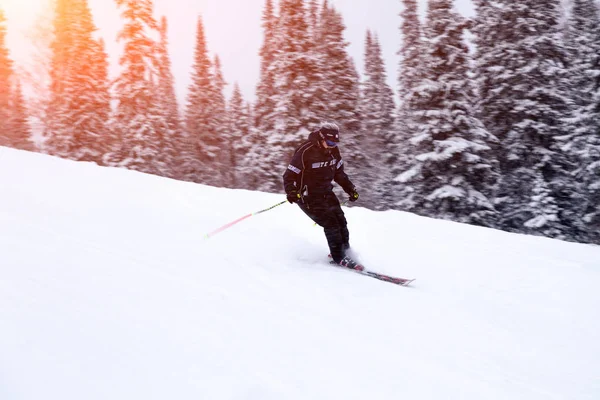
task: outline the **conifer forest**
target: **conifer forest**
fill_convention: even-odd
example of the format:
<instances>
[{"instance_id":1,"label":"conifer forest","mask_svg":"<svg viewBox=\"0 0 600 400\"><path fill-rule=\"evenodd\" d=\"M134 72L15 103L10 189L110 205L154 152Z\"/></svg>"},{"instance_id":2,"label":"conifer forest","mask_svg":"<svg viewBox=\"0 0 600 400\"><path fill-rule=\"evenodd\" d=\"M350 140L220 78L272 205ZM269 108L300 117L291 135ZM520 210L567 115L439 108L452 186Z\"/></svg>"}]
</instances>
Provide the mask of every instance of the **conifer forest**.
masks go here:
<instances>
[{"instance_id":1,"label":"conifer forest","mask_svg":"<svg viewBox=\"0 0 600 400\"><path fill-rule=\"evenodd\" d=\"M348 51L343 14L326 0L264 0L259 75L252 101L245 99L237 83L226 80L218 54L209 54L202 17L197 18L196 36L188 39L195 52L185 104L176 97L169 47L169 20L155 17L153 0L113 0L121 12L119 76L111 80L105 43L95 35L97 28L87 0L55 0L52 18L52 35L38 67L46 76L45 82L26 82L6 43L7 17L0 8L0 145L111 167L125 168L165 177L221 187L283 193L282 176L296 147L322 122L335 122L341 128L341 149L348 173L361 195L356 205L376 210L391 209L512 232L600 245L600 9L596 0L570 0L566 8L561 0L473 0L475 15L469 19L456 12L452 0L428 0L424 18L419 16L418 0L398 0L398 33L402 38L397 71L386 71L383 52L376 29L364 32L364 64L359 69ZM40 96L30 96L22 90L24 85L41 87ZM397 74L396 87L389 87L388 74Z\"/></svg>"}]
</instances>

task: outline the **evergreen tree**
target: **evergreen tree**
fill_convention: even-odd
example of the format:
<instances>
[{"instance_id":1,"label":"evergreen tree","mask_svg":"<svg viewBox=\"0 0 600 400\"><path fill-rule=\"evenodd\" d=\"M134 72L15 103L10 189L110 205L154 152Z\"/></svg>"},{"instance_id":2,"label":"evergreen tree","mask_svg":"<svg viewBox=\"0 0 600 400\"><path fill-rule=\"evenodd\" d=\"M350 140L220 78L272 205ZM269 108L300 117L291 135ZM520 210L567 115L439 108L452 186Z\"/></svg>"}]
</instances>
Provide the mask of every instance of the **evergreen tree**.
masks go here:
<instances>
[{"instance_id":1,"label":"evergreen tree","mask_svg":"<svg viewBox=\"0 0 600 400\"><path fill-rule=\"evenodd\" d=\"M489 143L495 139L474 115L474 102L468 79L469 54L462 36L467 22L452 9L452 0L432 0L429 4L425 29L423 60L423 79L407 96L412 115L410 119L420 124L410 141L410 168L395 178L401 185L399 208L428 216L470 223L483 224L493 215L494 209L491 199L491 192L496 178Z\"/></svg>"},{"instance_id":2,"label":"evergreen tree","mask_svg":"<svg viewBox=\"0 0 600 400\"><path fill-rule=\"evenodd\" d=\"M268 170L263 161L264 154L266 149L263 144L265 137L263 132L253 124L255 120L253 107L249 102L246 106L246 113L247 123L240 124L242 129L246 129L247 133L244 137L242 147L246 151L238 166L238 187L255 191L259 189L263 183L266 176L272 175L272 171Z\"/></svg>"},{"instance_id":3,"label":"evergreen tree","mask_svg":"<svg viewBox=\"0 0 600 400\"><path fill-rule=\"evenodd\" d=\"M253 109L255 128L249 138L251 142L250 150L244 161L247 165L251 165L254 171L252 182L248 182L250 188L254 190L273 191L281 191L281 180L278 175L273 173L273 168L283 162L284 154L280 141L281 132L276 131L277 120L280 112L278 105L278 97L280 93L276 84L278 80L278 67L276 60L282 56L281 50L282 36L282 21L276 13L273 0L266 0L262 19L263 33L263 41L260 51L260 76L256 91L256 99Z\"/></svg>"},{"instance_id":4,"label":"evergreen tree","mask_svg":"<svg viewBox=\"0 0 600 400\"><path fill-rule=\"evenodd\" d=\"M213 97L214 115L214 122L216 125L218 132L221 132L220 126L226 123L226 114L227 102L225 96L225 90L227 83L223 75L220 58L216 55L213 62L213 74L214 80L213 84L215 92Z\"/></svg>"},{"instance_id":5,"label":"evergreen tree","mask_svg":"<svg viewBox=\"0 0 600 400\"><path fill-rule=\"evenodd\" d=\"M314 111L319 99L316 93L321 88L312 84L319 81L319 68L316 62L314 47L310 37L304 0L281 0L279 16L280 26L278 30L276 58L272 66L275 70L276 103L277 119L275 127L280 136L280 144L286 149L300 143L304 138L304 134L300 132L320 122Z\"/></svg>"},{"instance_id":6,"label":"evergreen tree","mask_svg":"<svg viewBox=\"0 0 600 400\"><path fill-rule=\"evenodd\" d=\"M171 61L168 49L168 25L166 17L162 16L159 27L160 39L158 47L158 94L157 99L159 103L159 108L166 123L165 142L165 147L163 150L163 154L167 168L166 175L173 178L184 178L183 173L184 154L186 150L186 144L183 137L181 122L175 88L174 79L171 68Z\"/></svg>"},{"instance_id":7,"label":"evergreen tree","mask_svg":"<svg viewBox=\"0 0 600 400\"><path fill-rule=\"evenodd\" d=\"M261 166L257 172L261 178L260 191L282 191L281 174L272 172L274 168L278 168L288 162L292 152L306 137L307 132L319 121L317 108L321 105L318 99L323 87L314 83L320 81L320 69L315 45L311 38L304 0L282 0L279 7L279 16L273 39L273 62L268 66L267 73L272 73L273 85L272 95L273 106L271 114L266 119L272 127L269 131L263 128L260 148L256 149L256 153L260 154ZM258 92L259 100L255 108L258 120L266 120L259 115L266 109L260 100L261 96ZM262 126L267 126L263 121Z\"/></svg>"},{"instance_id":8,"label":"evergreen tree","mask_svg":"<svg viewBox=\"0 0 600 400\"><path fill-rule=\"evenodd\" d=\"M569 88L575 108L570 124L570 128L563 147L577 164L573 177L577 189L573 201L578 211L574 214L575 239L600 243L600 12L593 0L574 0L567 39L571 62L569 70L570 82Z\"/></svg>"},{"instance_id":9,"label":"evergreen tree","mask_svg":"<svg viewBox=\"0 0 600 400\"><path fill-rule=\"evenodd\" d=\"M53 25L55 8L53 2L44 2L39 8L31 29L28 34L33 51L31 52L30 63L24 65L21 71L22 81L24 85L24 91L28 92L27 105L32 137L39 139L44 137L44 133L47 129L47 114L51 98L50 85L50 78L52 55L51 45L55 38ZM43 151L43 140L34 140L34 146L36 151Z\"/></svg>"},{"instance_id":10,"label":"evergreen tree","mask_svg":"<svg viewBox=\"0 0 600 400\"><path fill-rule=\"evenodd\" d=\"M125 25L117 38L125 43L124 52L120 60L122 71L115 84L118 102L115 117L121 143L112 158L114 164L143 172L164 176L171 176L170 157L173 153L169 149L170 136L169 125L160 96L162 92L160 66L161 48L160 43L155 41L153 37L161 32L159 26L153 15L153 0L146 0L137 3L132 0L116 0L122 9L122 15L125 20Z\"/></svg>"},{"instance_id":11,"label":"evergreen tree","mask_svg":"<svg viewBox=\"0 0 600 400\"><path fill-rule=\"evenodd\" d=\"M344 38L345 27L342 16L336 9L325 1L322 8L317 31L318 35L315 40L317 65L320 69L318 76L319 81L314 83L316 104L313 110L317 113L317 117L324 122L334 122L341 128L341 147L347 171L352 177L354 183L362 189L364 194L361 204L368 206L373 205L369 198L371 194L364 183L369 181L367 171L359 169L365 166L365 159L362 126L360 102L360 78L353 60L348 53L347 48L348 44ZM362 181L358 176L365 177Z\"/></svg>"},{"instance_id":12,"label":"evergreen tree","mask_svg":"<svg viewBox=\"0 0 600 400\"><path fill-rule=\"evenodd\" d=\"M478 111L481 119L491 132L499 137L507 130L504 120L506 116L505 112L510 108L510 100L497 93L507 90L506 83L503 79L503 72L506 61L503 52L507 52L517 38L510 25L515 21L505 21L501 4L485 0L474 0L476 14L471 29L474 36L474 42L477 50L474 57L476 85L478 100Z\"/></svg>"},{"instance_id":13,"label":"evergreen tree","mask_svg":"<svg viewBox=\"0 0 600 400\"><path fill-rule=\"evenodd\" d=\"M405 108L409 105L405 100L407 96L420 81L422 64L420 58L422 51L422 39L421 24L418 14L417 0L402 0L404 8L401 14L402 20L401 30L402 38L402 46L399 51L400 61L398 77L400 104L400 108L399 117L404 120L410 115L410 111Z\"/></svg>"},{"instance_id":14,"label":"evergreen tree","mask_svg":"<svg viewBox=\"0 0 600 400\"><path fill-rule=\"evenodd\" d=\"M309 0L308 7L308 11L309 35L312 37L314 42L316 43L318 38L318 34L317 32L321 23L319 16L319 4L317 0ZM327 0L325 0L325 5L324 3L323 9L327 9Z\"/></svg>"},{"instance_id":15,"label":"evergreen tree","mask_svg":"<svg viewBox=\"0 0 600 400\"><path fill-rule=\"evenodd\" d=\"M165 139L162 135L165 133L166 122L159 109L157 76L157 45L150 35L159 29L153 15L153 4L151 0L116 0L117 5L121 8L125 24L117 39L124 42L124 52L120 59L121 72L115 83L115 89L118 102L115 118L121 141L119 148L109 157L112 164L147 173L162 175L166 169L162 155Z\"/></svg>"},{"instance_id":16,"label":"evergreen tree","mask_svg":"<svg viewBox=\"0 0 600 400\"><path fill-rule=\"evenodd\" d=\"M322 11L319 24L319 35L316 45L321 67L319 84L322 88L322 94L318 94L322 102L322 106L317 105L317 109L322 109L323 114L318 116L320 120L334 121L345 132L351 133L360 131L361 124L359 110L360 87L358 73L352 60L347 51L348 42L345 41L344 36L345 27L342 16L335 8L325 5ZM344 142L350 142L347 137Z\"/></svg>"},{"instance_id":17,"label":"evergreen tree","mask_svg":"<svg viewBox=\"0 0 600 400\"><path fill-rule=\"evenodd\" d=\"M275 114L275 70L273 66L276 55L276 33L278 24L277 19L274 13L273 0L266 0L265 8L262 19L263 23L264 38L260 51L260 75L259 82L256 89L256 100L254 109L255 119L255 126L265 132L269 132L273 130L275 126L275 122L274 118Z\"/></svg>"},{"instance_id":18,"label":"evergreen tree","mask_svg":"<svg viewBox=\"0 0 600 400\"><path fill-rule=\"evenodd\" d=\"M0 7L0 146L6 146L24 150L33 150L33 145L30 139L30 132L27 120L27 114L21 88L20 82L16 79L12 61L9 56L9 52L5 40L7 31L5 24L6 20L3 11Z\"/></svg>"},{"instance_id":19,"label":"evergreen tree","mask_svg":"<svg viewBox=\"0 0 600 400\"><path fill-rule=\"evenodd\" d=\"M10 136L12 136L12 129L10 125L11 107L11 80L13 72L13 63L9 56L9 51L6 45L6 36L7 32L6 27L6 19L3 10L0 8L0 146L9 146L10 141Z\"/></svg>"},{"instance_id":20,"label":"evergreen tree","mask_svg":"<svg viewBox=\"0 0 600 400\"><path fill-rule=\"evenodd\" d=\"M253 171L250 169L246 169L245 160L252 146L249 136L252 128L248 107L243 98L239 85L235 83L231 98L228 105L227 116L228 123L227 128L228 133L227 138L229 156L228 165L228 172L226 186L233 188L246 188L246 180Z\"/></svg>"},{"instance_id":21,"label":"evergreen tree","mask_svg":"<svg viewBox=\"0 0 600 400\"><path fill-rule=\"evenodd\" d=\"M312 61L313 67L306 76L311 79L310 92L306 92L311 104L310 112L314 119L306 128L311 131L319 122L335 119L329 115L330 111L330 99L327 90L334 86L332 83L327 81L328 75L332 75L331 67L327 65L328 50L324 41L331 41L333 39L328 32L332 32L331 27L327 26L328 21L331 21L331 15L334 10L330 8L327 0L324 1L320 9L317 1L310 1L308 4L308 10L306 14L306 19L308 26L305 50L305 56ZM285 93L280 93L280 95L285 95Z\"/></svg>"},{"instance_id":22,"label":"evergreen tree","mask_svg":"<svg viewBox=\"0 0 600 400\"><path fill-rule=\"evenodd\" d=\"M496 23L495 36L496 43L491 48L496 60L491 61L489 54L478 60L480 74L481 111L487 124L491 127L502 144L499 154L501 177L499 197L497 201L501 217L500 226L507 230L567 239L572 229L572 194L576 192L568 175L570 167L561 146L565 129L564 118L568 113L568 101L565 91L567 86L564 65L566 58L565 50L559 35L559 0L542 3L532 0L517 2L503 0L492 10L488 10L488 18L495 12L497 17L487 20ZM541 204L546 206L542 209L531 208ZM539 196L550 196L541 200Z\"/></svg>"},{"instance_id":23,"label":"evergreen tree","mask_svg":"<svg viewBox=\"0 0 600 400\"><path fill-rule=\"evenodd\" d=\"M214 91L212 101L212 131L214 132L216 141L215 145L218 156L211 162L210 167L213 172L212 179L207 183L220 187L228 187L232 181L230 172L232 167L229 164L229 156L232 152L232 148L227 131L228 126L227 109L227 103L224 92L227 84L224 78L221 65L220 58L215 55L213 63L213 87Z\"/></svg>"},{"instance_id":24,"label":"evergreen tree","mask_svg":"<svg viewBox=\"0 0 600 400\"><path fill-rule=\"evenodd\" d=\"M10 103L11 116L9 120L10 128L9 133L12 129L11 140L8 146L23 150L32 151L35 149L31 139L31 134L28 119L28 115L22 91L22 87L20 81L17 81L11 96L11 105Z\"/></svg>"},{"instance_id":25,"label":"evergreen tree","mask_svg":"<svg viewBox=\"0 0 600 400\"><path fill-rule=\"evenodd\" d=\"M381 143L373 144L377 147L384 142L388 133L393 128L395 111L395 105L393 99L393 92L387 83L387 75L380 45L377 36L368 31L365 40L365 80L362 85L361 98L361 111L363 119L363 127L366 132Z\"/></svg>"},{"instance_id":26,"label":"evergreen tree","mask_svg":"<svg viewBox=\"0 0 600 400\"><path fill-rule=\"evenodd\" d=\"M390 173L393 160L392 155L395 131L394 127L395 105L393 97L394 93L387 83L387 76L381 48L377 36L367 31L365 42L365 80L362 85L360 111L362 118L362 133L359 141L360 151L352 155L353 161L361 172L360 176L356 178L356 185L366 190L365 203L374 208L383 208L385 201L386 184L391 178Z\"/></svg>"},{"instance_id":27,"label":"evergreen tree","mask_svg":"<svg viewBox=\"0 0 600 400\"><path fill-rule=\"evenodd\" d=\"M194 173L194 181L209 184L216 184L221 180L220 175L223 171L216 170L213 166L217 164L222 138L222 132L219 132L215 117L219 114L216 109L222 105L221 99L217 99L217 92L215 76L215 69L209 57L202 19L198 18L197 36L192 77L192 82L189 88L186 112L186 128L191 140L195 143L197 160L190 160L191 165L196 165L191 169Z\"/></svg>"},{"instance_id":28,"label":"evergreen tree","mask_svg":"<svg viewBox=\"0 0 600 400\"><path fill-rule=\"evenodd\" d=\"M421 58L423 50L422 26L418 13L417 0L403 0L403 10L400 15L402 20L400 28L402 39L402 45L398 52L400 59L398 73L399 103L395 130L396 134L388 145L391 149L390 169L391 175L389 179L384 185L383 199L387 206L391 206L397 202L398 193L394 179L399 172L410 168L409 159L410 148L408 141L412 134L419 129L418 122L412 120L415 114L411 107L415 105L408 100L409 94L419 85L423 77L423 64Z\"/></svg>"},{"instance_id":29,"label":"evergreen tree","mask_svg":"<svg viewBox=\"0 0 600 400\"><path fill-rule=\"evenodd\" d=\"M87 87L85 102L82 106L82 115L81 124L77 127L82 130L75 133L75 140L76 146L72 155L75 160L90 161L102 165L106 165L106 156L110 153L118 139L110 126L111 110L110 104L111 100L110 89L108 56L105 49L104 41L100 39L90 42L90 48L85 51L91 66L87 72L89 82L93 82L93 87Z\"/></svg>"},{"instance_id":30,"label":"evergreen tree","mask_svg":"<svg viewBox=\"0 0 600 400\"><path fill-rule=\"evenodd\" d=\"M101 163L107 131L106 126L110 103L108 87L107 57L102 44L94 39L92 34L96 31L87 0L57 0L54 19L55 37L52 44L51 81L51 99L48 110L47 139L45 146L47 152L57 156Z\"/></svg>"},{"instance_id":31,"label":"evergreen tree","mask_svg":"<svg viewBox=\"0 0 600 400\"><path fill-rule=\"evenodd\" d=\"M158 50L158 73L159 99L161 103L160 107L163 111L169 127L172 132L179 132L181 128L181 124L177 99L176 95L174 78L171 67L172 65L168 49L168 27L167 18L163 16L159 25L160 39Z\"/></svg>"}]
</instances>

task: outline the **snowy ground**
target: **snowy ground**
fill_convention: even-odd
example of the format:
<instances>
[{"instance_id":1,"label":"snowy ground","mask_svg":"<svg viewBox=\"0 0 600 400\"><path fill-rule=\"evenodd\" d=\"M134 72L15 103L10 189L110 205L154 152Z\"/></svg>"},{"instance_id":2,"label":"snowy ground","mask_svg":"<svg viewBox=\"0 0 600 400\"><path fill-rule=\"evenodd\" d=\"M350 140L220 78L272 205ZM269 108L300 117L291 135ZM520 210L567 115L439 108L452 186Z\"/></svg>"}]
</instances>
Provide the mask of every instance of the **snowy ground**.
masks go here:
<instances>
[{"instance_id":1,"label":"snowy ground","mask_svg":"<svg viewBox=\"0 0 600 400\"><path fill-rule=\"evenodd\" d=\"M203 235L245 214L268 207L284 199L282 195L219 189L0 148L0 400L232 399L263 400L326 399L505 399L598 400L600 396L600 247L518 235L430 219L399 212L374 212L356 207L347 210L352 243L365 265L379 272L417 279L411 288L400 287L329 266L324 235L296 207L287 204L247 220L205 241Z\"/></svg>"}]
</instances>

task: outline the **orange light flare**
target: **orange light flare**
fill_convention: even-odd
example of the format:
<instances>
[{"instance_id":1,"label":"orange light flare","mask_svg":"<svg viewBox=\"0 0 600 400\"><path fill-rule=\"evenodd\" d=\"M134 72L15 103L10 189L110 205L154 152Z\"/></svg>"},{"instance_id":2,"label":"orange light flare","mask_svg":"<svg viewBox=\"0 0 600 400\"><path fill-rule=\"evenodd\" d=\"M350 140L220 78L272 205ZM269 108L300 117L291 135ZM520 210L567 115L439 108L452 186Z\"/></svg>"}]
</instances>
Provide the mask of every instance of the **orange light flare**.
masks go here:
<instances>
[{"instance_id":1,"label":"orange light flare","mask_svg":"<svg viewBox=\"0 0 600 400\"><path fill-rule=\"evenodd\" d=\"M22 20L22 19L31 20L43 9L53 1L51 0L0 0L0 9L3 10L7 17L11 17Z\"/></svg>"},{"instance_id":2,"label":"orange light flare","mask_svg":"<svg viewBox=\"0 0 600 400\"><path fill-rule=\"evenodd\" d=\"M51 10L51 4L56 0L0 0L0 9L3 13L9 29L9 33L19 33L21 34L32 26L40 15Z\"/></svg>"},{"instance_id":3,"label":"orange light flare","mask_svg":"<svg viewBox=\"0 0 600 400\"><path fill-rule=\"evenodd\" d=\"M0 0L0 8L6 21L4 23L7 28L7 44L11 53L11 57L17 61L21 60L28 55L35 39L51 22L53 5L56 0Z\"/></svg>"}]
</instances>

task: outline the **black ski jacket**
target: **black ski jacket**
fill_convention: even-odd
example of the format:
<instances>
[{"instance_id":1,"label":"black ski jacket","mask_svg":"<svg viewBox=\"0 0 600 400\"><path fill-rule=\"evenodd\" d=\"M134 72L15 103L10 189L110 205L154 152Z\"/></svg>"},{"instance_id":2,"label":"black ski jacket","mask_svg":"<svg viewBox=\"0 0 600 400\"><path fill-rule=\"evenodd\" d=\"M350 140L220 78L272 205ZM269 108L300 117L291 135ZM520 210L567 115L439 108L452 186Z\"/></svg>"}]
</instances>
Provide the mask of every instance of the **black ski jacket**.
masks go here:
<instances>
[{"instance_id":1,"label":"black ski jacket","mask_svg":"<svg viewBox=\"0 0 600 400\"><path fill-rule=\"evenodd\" d=\"M327 149L320 147L319 141L318 132L312 132L309 136L308 140L299 147L295 152L290 164L283 175L283 182L286 195L295 190L300 190L303 201L306 196L310 198L323 195L332 192L333 188L332 180L342 187L346 193L351 194L354 190L354 186L347 175L344 171L344 164L338 147Z\"/></svg>"}]
</instances>

